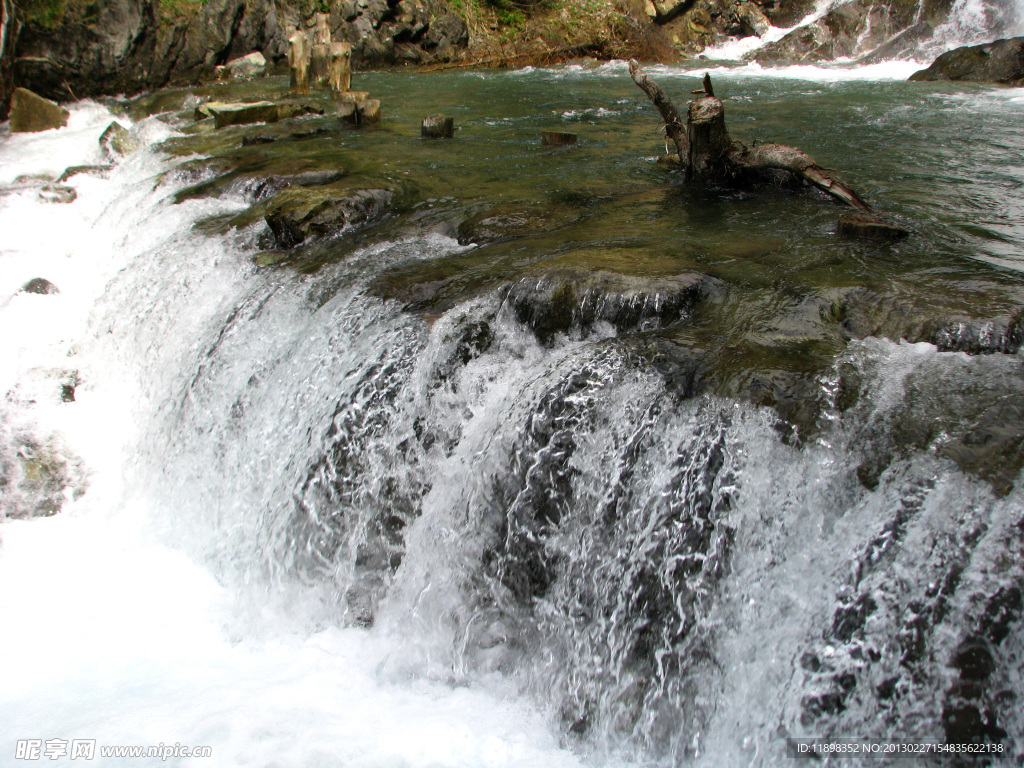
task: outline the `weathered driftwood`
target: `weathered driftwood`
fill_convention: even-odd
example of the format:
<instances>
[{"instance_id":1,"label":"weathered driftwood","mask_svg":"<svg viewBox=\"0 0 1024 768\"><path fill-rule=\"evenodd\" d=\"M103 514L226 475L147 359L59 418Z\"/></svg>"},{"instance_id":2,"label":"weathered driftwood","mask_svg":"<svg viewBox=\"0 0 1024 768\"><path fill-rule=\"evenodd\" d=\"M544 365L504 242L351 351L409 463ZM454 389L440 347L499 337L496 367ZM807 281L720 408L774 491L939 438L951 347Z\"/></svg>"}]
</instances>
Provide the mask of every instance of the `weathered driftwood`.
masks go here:
<instances>
[{"instance_id":1,"label":"weathered driftwood","mask_svg":"<svg viewBox=\"0 0 1024 768\"><path fill-rule=\"evenodd\" d=\"M307 35L300 29L296 30L289 39L288 59L291 76L291 91L303 94L309 93L309 69L310 53Z\"/></svg>"},{"instance_id":2,"label":"weathered driftwood","mask_svg":"<svg viewBox=\"0 0 1024 768\"><path fill-rule=\"evenodd\" d=\"M798 149L774 143L759 144L749 148L730 138L725 122L723 103L714 95L709 75L704 75L703 88L694 92L696 96L689 104L685 125L671 100L659 86L645 74L634 59L628 64L631 77L656 106L663 120L666 138L675 145L682 165L686 170L687 179L708 184L734 185L760 175L788 173L817 187L855 209L868 212L871 208L856 192L840 180L835 173L818 165L812 157Z\"/></svg>"}]
</instances>

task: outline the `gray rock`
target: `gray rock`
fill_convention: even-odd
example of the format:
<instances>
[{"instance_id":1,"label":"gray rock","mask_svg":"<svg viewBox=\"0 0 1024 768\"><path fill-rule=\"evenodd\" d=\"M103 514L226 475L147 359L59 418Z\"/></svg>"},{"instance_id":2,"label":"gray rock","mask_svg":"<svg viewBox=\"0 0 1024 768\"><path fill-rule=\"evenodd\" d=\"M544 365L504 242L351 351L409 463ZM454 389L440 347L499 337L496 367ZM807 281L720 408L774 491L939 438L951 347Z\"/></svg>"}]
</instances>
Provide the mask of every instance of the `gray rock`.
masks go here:
<instances>
[{"instance_id":1,"label":"gray rock","mask_svg":"<svg viewBox=\"0 0 1024 768\"><path fill-rule=\"evenodd\" d=\"M1015 37L981 45L958 48L940 55L927 69L917 72L909 78L913 81L966 81L998 83L1012 85L1024 84L1024 37Z\"/></svg>"},{"instance_id":2,"label":"gray rock","mask_svg":"<svg viewBox=\"0 0 1024 768\"><path fill-rule=\"evenodd\" d=\"M263 54L258 51L229 61L226 65L217 66L215 70L219 79L246 79L265 76L266 72L267 62Z\"/></svg>"},{"instance_id":3,"label":"gray rock","mask_svg":"<svg viewBox=\"0 0 1024 768\"><path fill-rule=\"evenodd\" d=\"M439 17L431 23L423 38L423 46L428 50L440 48L442 41L446 41L451 45L462 46L468 42L468 29L462 18L450 12Z\"/></svg>"},{"instance_id":4,"label":"gray rock","mask_svg":"<svg viewBox=\"0 0 1024 768\"><path fill-rule=\"evenodd\" d=\"M36 94L24 88L16 88L12 96L10 114L10 133L27 132L39 132L63 127L67 124L69 112L55 103Z\"/></svg>"}]
</instances>

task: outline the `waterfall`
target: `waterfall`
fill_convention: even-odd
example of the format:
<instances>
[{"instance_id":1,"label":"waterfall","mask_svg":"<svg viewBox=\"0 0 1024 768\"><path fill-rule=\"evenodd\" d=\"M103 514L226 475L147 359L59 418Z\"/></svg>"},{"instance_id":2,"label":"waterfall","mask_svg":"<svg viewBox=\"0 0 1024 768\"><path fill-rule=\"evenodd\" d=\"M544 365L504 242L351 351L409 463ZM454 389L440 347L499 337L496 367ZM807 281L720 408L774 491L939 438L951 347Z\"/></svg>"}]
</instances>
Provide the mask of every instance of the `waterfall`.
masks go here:
<instances>
[{"instance_id":1,"label":"waterfall","mask_svg":"<svg viewBox=\"0 0 1024 768\"><path fill-rule=\"evenodd\" d=\"M15 494L45 444L65 471L58 515L2 524L0 614L20 620L0 640L7 693L0 696L7 737L213 744L218 765L673 766L786 765L785 738L844 736L926 742L957 742L975 734L1009 745L1024 732L1021 707L1024 516L1018 464L970 465L967 448L996 438L1024 396L1020 354L975 355L870 336L847 343L806 387L820 411L800 435L772 408L700 389L702 351L658 331L664 293L628 298L634 324L628 330L575 306L565 329L543 335L515 302L541 282L530 275L458 300L436 315L417 314L373 288L386 269L443 260L470 248L445 234L411 228L348 244L313 270L256 264L262 220L221 235L209 225L254 203L252 184L176 204L176 193L215 174L163 154L158 145L174 131L157 117L131 126L148 146L104 174L78 181L80 199L62 209L43 203L25 175L98 160L95 139L112 117L105 108L88 103L74 108L68 134L5 138L0 225L20 233L3 244L4 323L24 330L8 338L2 453L4 515L24 517L31 498ZM17 289L39 275L54 281L61 293L41 296Z\"/></svg>"}]
</instances>

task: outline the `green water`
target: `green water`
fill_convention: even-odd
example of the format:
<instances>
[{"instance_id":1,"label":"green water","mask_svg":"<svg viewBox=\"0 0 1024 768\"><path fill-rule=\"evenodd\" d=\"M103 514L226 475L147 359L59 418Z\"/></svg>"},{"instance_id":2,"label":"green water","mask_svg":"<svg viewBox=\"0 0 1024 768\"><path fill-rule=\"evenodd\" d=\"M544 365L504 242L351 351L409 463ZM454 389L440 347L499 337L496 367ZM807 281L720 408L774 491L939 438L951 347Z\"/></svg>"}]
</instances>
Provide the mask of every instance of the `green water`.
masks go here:
<instances>
[{"instance_id":1,"label":"green water","mask_svg":"<svg viewBox=\"0 0 1024 768\"><path fill-rule=\"evenodd\" d=\"M852 337L873 334L916 341L926 337L919 329L959 320L1007 322L1024 304L1024 90L888 81L828 82L718 73L715 82L733 137L743 142L772 141L798 146L835 170L875 208L912 232L896 244L840 239L834 230L843 208L817 191L762 187L737 191L697 189L654 160L665 151L656 112L619 64L532 71L358 73L352 87L367 90L383 104L383 123L356 130L339 124L325 95L311 97L329 112L266 126L240 126L168 141L171 153L217 158L218 175L187 194L221 194L240 178L319 169L345 169L344 187L390 189L396 194L394 215L374 227L261 258L275 268L315 271L363 246L437 229L454 234L476 215L520 213L525 223L501 241L385 269L371 279L371 290L431 318L464 299L523 276L566 265L646 276L698 273L711 277L715 288L691 321L658 331L659 341L702 353L709 389L778 406L808 427L814 408L801 418L803 392ZM214 85L194 92L195 97L221 99L285 98L286 80L272 78L256 83ZM186 91L166 91L132 103L133 114L187 108L169 119L185 131L196 132ZM419 138L420 120L435 111L454 116L458 132L451 141ZM699 80L681 70L656 69L654 75L682 106ZM543 147L539 134L544 130L571 131L580 138L574 146ZM242 147L243 135L287 135L316 130L323 133ZM238 218L207 223L216 232L261 219L259 206Z\"/></svg>"}]
</instances>

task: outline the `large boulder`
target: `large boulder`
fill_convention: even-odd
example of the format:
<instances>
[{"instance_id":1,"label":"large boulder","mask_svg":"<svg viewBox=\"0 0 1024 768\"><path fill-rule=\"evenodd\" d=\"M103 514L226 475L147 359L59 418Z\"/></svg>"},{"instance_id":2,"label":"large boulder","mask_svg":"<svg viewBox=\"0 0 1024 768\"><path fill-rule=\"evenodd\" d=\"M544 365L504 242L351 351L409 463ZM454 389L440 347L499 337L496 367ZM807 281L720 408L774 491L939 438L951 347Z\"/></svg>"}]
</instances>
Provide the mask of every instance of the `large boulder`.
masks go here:
<instances>
[{"instance_id":1,"label":"large boulder","mask_svg":"<svg viewBox=\"0 0 1024 768\"><path fill-rule=\"evenodd\" d=\"M257 51L230 61L226 64L215 67L218 79L245 79L262 76L266 74L267 61L263 54Z\"/></svg>"},{"instance_id":2,"label":"large boulder","mask_svg":"<svg viewBox=\"0 0 1024 768\"><path fill-rule=\"evenodd\" d=\"M998 40L987 44L957 48L940 55L927 69L917 72L909 78L913 81L966 81L998 83L1012 85L1024 85L1024 37Z\"/></svg>"},{"instance_id":3,"label":"large boulder","mask_svg":"<svg viewBox=\"0 0 1024 768\"><path fill-rule=\"evenodd\" d=\"M36 94L24 88L16 88L12 97L10 115L10 129L11 133L26 132L37 132L49 130L66 126L69 116L69 112L55 103Z\"/></svg>"}]
</instances>

